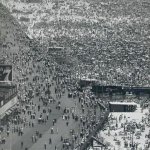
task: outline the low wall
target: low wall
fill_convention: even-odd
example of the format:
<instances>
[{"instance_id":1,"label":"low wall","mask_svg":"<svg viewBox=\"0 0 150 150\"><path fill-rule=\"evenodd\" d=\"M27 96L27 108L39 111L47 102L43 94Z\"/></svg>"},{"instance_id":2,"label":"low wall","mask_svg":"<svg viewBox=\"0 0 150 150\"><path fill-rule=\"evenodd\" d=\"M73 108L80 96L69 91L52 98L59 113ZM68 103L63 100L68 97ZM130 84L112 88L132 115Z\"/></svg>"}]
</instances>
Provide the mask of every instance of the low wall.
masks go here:
<instances>
[{"instance_id":1,"label":"low wall","mask_svg":"<svg viewBox=\"0 0 150 150\"><path fill-rule=\"evenodd\" d=\"M14 97L8 102L0 108L0 118L1 120L3 115L4 117L5 112L12 107L18 102L17 96Z\"/></svg>"}]
</instances>

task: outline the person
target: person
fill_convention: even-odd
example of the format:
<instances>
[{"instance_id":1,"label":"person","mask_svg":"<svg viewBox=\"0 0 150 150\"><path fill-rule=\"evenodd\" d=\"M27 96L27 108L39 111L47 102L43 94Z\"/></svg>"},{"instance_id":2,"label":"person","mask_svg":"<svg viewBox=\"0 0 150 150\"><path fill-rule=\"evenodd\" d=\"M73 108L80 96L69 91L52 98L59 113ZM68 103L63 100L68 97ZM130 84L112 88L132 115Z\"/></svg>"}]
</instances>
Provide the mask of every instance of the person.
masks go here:
<instances>
[{"instance_id":1,"label":"person","mask_svg":"<svg viewBox=\"0 0 150 150\"><path fill-rule=\"evenodd\" d=\"M52 142L51 138L49 138L49 144L53 143Z\"/></svg>"},{"instance_id":2,"label":"person","mask_svg":"<svg viewBox=\"0 0 150 150\"><path fill-rule=\"evenodd\" d=\"M32 142L34 142L34 135L32 135Z\"/></svg>"},{"instance_id":3,"label":"person","mask_svg":"<svg viewBox=\"0 0 150 150\"><path fill-rule=\"evenodd\" d=\"M55 120L53 120L53 127L55 123Z\"/></svg>"},{"instance_id":4,"label":"person","mask_svg":"<svg viewBox=\"0 0 150 150\"><path fill-rule=\"evenodd\" d=\"M52 127L51 129L51 133L52 135L54 131Z\"/></svg>"},{"instance_id":5,"label":"person","mask_svg":"<svg viewBox=\"0 0 150 150\"><path fill-rule=\"evenodd\" d=\"M21 143L21 147L23 147L23 140Z\"/></svg>"},{"instance_id":6,"label":"person","mask_svg":"<svg viewBox=\"0 0 150 150\"><path fill-rule=\"evenodd\" d=\"M63 141L63 137L61 135L61 141Z\"/></svg>"},{"instance_id":7,"label":"person","mask_svg":"<svg viewBox=\"0 0 150 150\"><path fill-rule=\"evenodd\" d=\"M46 150L46 142L44 145L44 149Z\"/></svg>"},{"instance_id":8,"label":"person","mask_svg":"<svg viewBox=\"0 0 150 150\"><path fill-rule=\"evenodd\" d=\"M68 120L66 123L67 127L69 124Z\"/></svg>"},{"instance_id":9,"label":"person","mask_svg":"<svg viewBox=\"0 0 150 150\"><path fill-rule=\"evenodd\" d=\"M48 121L49 116L47 113L47 119Z\"/></svg>"}]
</instances>

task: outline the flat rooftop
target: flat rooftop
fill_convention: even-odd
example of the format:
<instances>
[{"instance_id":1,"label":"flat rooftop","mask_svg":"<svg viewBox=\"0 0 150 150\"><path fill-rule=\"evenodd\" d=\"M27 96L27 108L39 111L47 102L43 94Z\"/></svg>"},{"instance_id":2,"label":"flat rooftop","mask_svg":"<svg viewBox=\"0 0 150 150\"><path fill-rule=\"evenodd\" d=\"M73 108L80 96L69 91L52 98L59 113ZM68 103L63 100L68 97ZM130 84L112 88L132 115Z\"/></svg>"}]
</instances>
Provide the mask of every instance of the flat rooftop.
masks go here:
<instances>
[{"instance_id":1,"label":"flat rooftop","mask_svg":"<svg viewBox=\"0 0 150 150\"><path fill-rule=\"evenodd\" d=\"M137 103L133 102L109 102L109 104L116 105L137 105Z\"/></svg>"}]
</instances>

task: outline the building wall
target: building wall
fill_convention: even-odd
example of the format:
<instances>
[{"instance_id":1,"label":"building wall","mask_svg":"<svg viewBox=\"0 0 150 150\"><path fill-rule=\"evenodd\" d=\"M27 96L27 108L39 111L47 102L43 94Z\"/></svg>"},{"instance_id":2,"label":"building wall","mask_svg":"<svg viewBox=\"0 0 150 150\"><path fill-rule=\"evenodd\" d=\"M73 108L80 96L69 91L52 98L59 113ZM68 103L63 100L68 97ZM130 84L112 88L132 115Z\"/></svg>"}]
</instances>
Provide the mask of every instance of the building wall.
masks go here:
<instances>
[{"instance_id":1,"label":"building wall","mask_svg":"<svg viewBox=\"0 0 150 150\"><path fill-rule=\"evenodd\" d=\"M2 89L4 88L0 89L1 95L0 96L3 96L1 97L0 98L0 108L14 98L17 94L17 87L14 87L12 88L7 89L7 88Z\"/></svg>"},{"instance_id":2,"label":"building wall","mask_svg":"<svg viewBox=\"0 0 150 150\"><path fill-rule=\"evenodd\" d=\"M3 117L3 114L6 114L4 113L18 102L17 96L16 96L13 98L7 103L0 108L0 117L0 119L2 115Z\"/></svg>"},{"instance_id":3,"label":"building wall","mask_svg":"<svg viewBox=\"0 0 150 150\"><path fill-rule=\"evenodd\" d=\"M110 104L109 106L110 108L110 112L124 112L124 106L122 105L114 105Z\"/></svg>"},{"instance_id":4,"label":"building wall","mask_svg":"<svg viewBox=\"0 0 150 150\"><path fill-rule=\"evenodd\" d=\"M109 104L110 113L111 112L131 112L135 111L136 106L132 105L121 105Z\"/></svg>"}]
</instances>

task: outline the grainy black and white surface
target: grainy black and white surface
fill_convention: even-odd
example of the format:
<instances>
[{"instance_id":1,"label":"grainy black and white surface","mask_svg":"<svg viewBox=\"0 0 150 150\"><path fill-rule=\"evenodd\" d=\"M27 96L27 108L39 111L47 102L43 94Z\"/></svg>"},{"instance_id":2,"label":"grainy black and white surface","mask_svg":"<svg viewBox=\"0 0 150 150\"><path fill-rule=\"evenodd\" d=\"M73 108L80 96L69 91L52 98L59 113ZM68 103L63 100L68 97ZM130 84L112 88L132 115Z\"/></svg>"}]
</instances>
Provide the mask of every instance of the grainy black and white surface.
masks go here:
<instances>
[{"instance_id":1,"label":"grainy black and white surface","mask_svg":"<svg viewBox=\"0 0 150 150\"><path fill-rule=\"evenodd\" d=\"M150 133L149 129L150 125L150 66L150 4L149 0L0 0L0 66L11 65L13 81L6 82L0 82L0 150L77 150L93 150L97 149L124 150L132 149L141 150L146 150L150 149Z\"/></svg>"}]
</instances>

